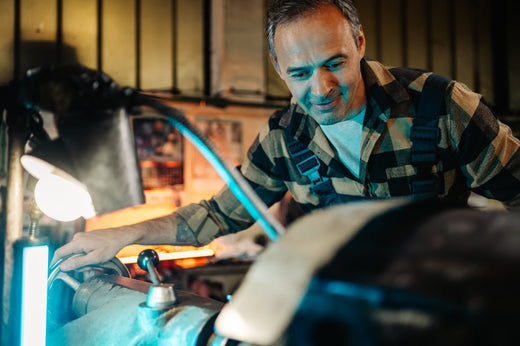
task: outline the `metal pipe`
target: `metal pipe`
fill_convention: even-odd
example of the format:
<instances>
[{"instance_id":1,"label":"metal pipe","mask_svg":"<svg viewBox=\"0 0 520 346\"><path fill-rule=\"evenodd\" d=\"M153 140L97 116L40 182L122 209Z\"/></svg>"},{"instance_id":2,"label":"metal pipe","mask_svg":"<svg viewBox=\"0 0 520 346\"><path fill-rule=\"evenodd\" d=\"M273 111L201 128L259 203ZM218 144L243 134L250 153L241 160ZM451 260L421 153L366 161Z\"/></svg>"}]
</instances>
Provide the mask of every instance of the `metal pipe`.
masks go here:
<instances>
[{"instance_id":1,"label":"metal pipe","mask_svg":"<svg viewBox=\"0 0 520 346\"><path fill-rule=\"evenodd\" d=\"M61 280L68 286L75 291L77 291L78 290L80 286L80 282L74 278L67 274L62 273L64 272L59 272L56 278L56 279Z\"/></svg>"},{"instance_id":2,"label":"metal pipe","mask_svg":"<svg viewBox=\"0 0 520 346\"><path fill-rule=\"evenodd\" d=\"M165 116L179 131L184 136L195 146L212 165L217 172L229 187L231 191L242 204L249 213L257 222L271 240L276 241L281 235L285 233L285 229L275 217L270 214L267 207L254 191L242 175L229 163L209 140L194 126L189 122L180 111L150 97L140 94L140 102L157 110Z\"/></svg>"},{"instance_id":3,"label":"metal pipe","mask_svg":"<svg viewBox=\"0 0 520 346\"><path fill-rule=\"evenodd\" d=\"M24 185L23 169L20 163L20 158L23 154L26 140L27 129L26 122L26 112L22 111L13 113L7 112L8 134L8 163L6 219L6 231L4 245L4 269L3 286L2 309L2 345L9 344L10 333L8 328L11 311L10 300L14 264L13 249L14 242L22 237L23 227L23 211Z\"/></svg>"}]
</instances>

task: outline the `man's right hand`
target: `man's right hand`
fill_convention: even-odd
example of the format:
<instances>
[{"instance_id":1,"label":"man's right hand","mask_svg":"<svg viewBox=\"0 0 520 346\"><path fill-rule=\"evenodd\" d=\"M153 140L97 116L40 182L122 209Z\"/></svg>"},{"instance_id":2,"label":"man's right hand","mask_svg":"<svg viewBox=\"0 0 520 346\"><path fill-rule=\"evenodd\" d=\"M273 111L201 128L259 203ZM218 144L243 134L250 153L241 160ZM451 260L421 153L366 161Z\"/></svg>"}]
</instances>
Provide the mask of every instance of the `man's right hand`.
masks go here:
<instances>
[{"instance_id":1,"label":"man's right hand","mask_svg":"<svg viewBox=\"0 0 520 346\"><path fill-rule=\"evenodd\" d=\"M190 231L180 232L187 237L177 236L177 228L182 219L174 213L165 216L144 221L143 222L115 228L110 228L77 233L70 242L57 249L53 258L51 265L63 257L74 254L80 254L80 256L74 256L63 261L60 266L60 270L67 271L74 270L80 268L99 264L110 260L124 247L132 244L151 245L197 245L196 239ZM193 240L192 242L185 240L186 237Z\"/></svg>"},{"instance_id":2,"label":"man's right hand","mask_svg":"<svg viewBox=\"0 0 520 346\"><path fill-rule=\"evenodd\" d=\"M52 260L51 265L61 258L73 254L83 254L79 256L75 256L64 261L60 264L60 269L64 271L74 270L79 268L102 263L111 259L124 247L134 242L133 231L131 225L126 227L105 229L76 233L70 242L57 249Z\"/></svg>"}]
</instances>

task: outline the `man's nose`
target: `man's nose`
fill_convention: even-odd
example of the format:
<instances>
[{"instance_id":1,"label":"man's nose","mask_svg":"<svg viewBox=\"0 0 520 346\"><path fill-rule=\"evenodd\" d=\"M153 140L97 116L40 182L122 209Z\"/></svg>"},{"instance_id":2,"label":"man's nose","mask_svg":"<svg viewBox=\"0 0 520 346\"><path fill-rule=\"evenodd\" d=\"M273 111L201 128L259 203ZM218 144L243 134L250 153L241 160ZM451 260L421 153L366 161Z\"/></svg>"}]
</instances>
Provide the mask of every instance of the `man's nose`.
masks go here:
<instances>
[{"instance_id":1,"label":"man's nose","mask_svg":"<svg viewBox=\"0 0 520 346\"><path fill-rule=\"evenodd\" d=\"M311 92L312 96L316 97L321 98L327 97L333 89L335 84L335 78L331 71L321 69L317 69L313 75L312 79Z\"/></svg>"}]
</instances>

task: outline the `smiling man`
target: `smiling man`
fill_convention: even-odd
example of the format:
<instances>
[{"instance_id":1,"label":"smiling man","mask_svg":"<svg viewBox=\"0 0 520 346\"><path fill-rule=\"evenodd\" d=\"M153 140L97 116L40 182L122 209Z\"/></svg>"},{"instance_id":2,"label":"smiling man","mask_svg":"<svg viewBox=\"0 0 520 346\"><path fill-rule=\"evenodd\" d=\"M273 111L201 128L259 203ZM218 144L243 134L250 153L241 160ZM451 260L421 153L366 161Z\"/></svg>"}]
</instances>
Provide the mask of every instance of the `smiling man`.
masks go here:
<instances>
[{"instance_id":1,"label":"smiling man","mask_svg":"<svg viewBox=\"0 0 520 346\"><path fill-rule=\"evenodd\" d=\"M271 206L289 192L305 212L336 204L359 200L408 196L465 201L471 191L499 200L512 207L518 205L520 198L520 171L519 142L482 101L481 96L469 90L462 84L428 72L404 68L389 69L380 63L364 57L366 41L355 9L351 0L273 0L268 13L267 36L273 64L293 95L291 104L273 115L249 150L240 171L265 203ZM222 235L239 231L250 226L255 221L226 187L210 200L186 206L168 216L121 228L76 234L72 241L56 251L55 258L74 253L86 254L63 262L62 269L67 270L108 260L128 244L157 244L202 245Z\"/></svg>"},{"instance_id":2,"label":"smiling man","mask_svg":"<svg viewBox=\"0 0 520 346\"><path fill-rule=\"evenodd\" d=\"M338 8L331 4L322 5L315 11L287 23L279 25L274 35L273 42L273 50L271 56L276 69L280 76L286 83L294 98L306 113L321 125L330 125L345 120L350 120L363 111L366 104L366 94L360 66L365 50L365 39L360 26L354 33L351 25Z\"/></svg>"}]
</instances>

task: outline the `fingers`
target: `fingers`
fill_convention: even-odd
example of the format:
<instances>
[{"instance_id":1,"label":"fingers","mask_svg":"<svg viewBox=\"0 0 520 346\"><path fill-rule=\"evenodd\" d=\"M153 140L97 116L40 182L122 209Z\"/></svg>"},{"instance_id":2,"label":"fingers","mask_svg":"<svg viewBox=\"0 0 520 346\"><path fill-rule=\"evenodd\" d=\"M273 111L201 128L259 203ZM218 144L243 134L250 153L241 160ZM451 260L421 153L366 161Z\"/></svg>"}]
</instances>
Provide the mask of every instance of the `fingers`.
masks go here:
<instances>
[{"instance_id":1,"label":"fingers","mask_svg":"<svg viewBox=\"0 0 520 346\"><path fill-rule=\"evenodd\" d=\"M71 241L56 250L51 262L51 266L55 264L61 257L66 259L60 265L60 269L64 271L70 271L88 265L99 264L113 257L117 251L115 253L111 248L107 248L110 242L107 242L104 232L85 232L75 234ZM67 258L67 256L80 255Z\"/></svg>"},{"instance_id":2,"label":"fingers","mask_svg":"<svg viewBox=\"0 0 520 346\"><path fill-rule=\"evenodd\" d=\"M51 266L53 266L58 260L62 258L70 255L79 253L83 253L84 251L78 247L76 243L72 242L64 245L56 250L53 257L51 261Z\"/></svg>"},{"instance_id":3,"label":"fingers","mask_svg":"<svg viewBox=\"0 0 520 346\"><path fill-rule=\"evenodd\" d=\"M70 271L85 266L99 264L108 261L118 253L123 247L132 243L132 233L122 228L107 229L76 233L70 242L56 250L52 261L52 265L62 258L65 258L59 268L64 271ZM65 257L74 254L79 254L81 255L68 258Z\"/></svg>"},{"instance_id":4,"label":"fingers","mask_svg":"<svg viewBox=\"0 0 520 346\"><path fill-rule=\"evenodd\" d=\"M102 255L99 251L94 251L84 254L86 255L72 257L66 260L59 266L62 271L69 271L84 267L101 263L106 261Z\"/></svg>"},{"instance_id":5,"label":"fingers","mask_svg":"<svg viewBox=\"0 0 520 346\"><path fill-rule=\"evenodd\" d=\"M76 254L83 254L92 251L88 241L84 241L82 236L78 233L79 234L74 235L73 239L68 243L57 249L54 254L53 258L51 261L51 266L53 266L56 262L62 258Z\"/></svg>"}]
</instances>

